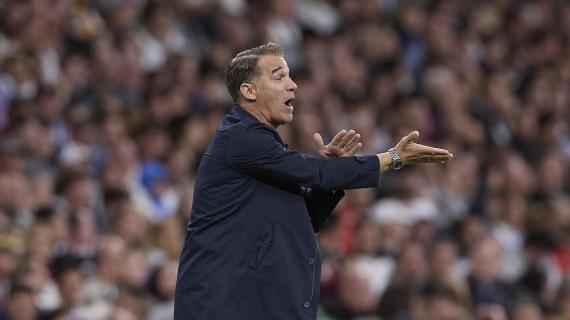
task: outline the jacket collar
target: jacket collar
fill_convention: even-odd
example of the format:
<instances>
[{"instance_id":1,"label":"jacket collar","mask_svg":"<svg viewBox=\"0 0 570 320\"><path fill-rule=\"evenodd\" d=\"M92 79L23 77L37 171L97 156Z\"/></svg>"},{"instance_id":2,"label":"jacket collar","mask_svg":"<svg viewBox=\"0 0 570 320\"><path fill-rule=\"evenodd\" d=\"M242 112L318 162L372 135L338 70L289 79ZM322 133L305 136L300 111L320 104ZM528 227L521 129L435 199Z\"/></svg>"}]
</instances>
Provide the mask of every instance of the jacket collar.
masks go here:
<instances>
[{"instance_id":1,"label":"jacket collar","mask_svg":"<svg viewBox=\"0 0 570 320\"><path fill-rule=\"evenodd\" d=\"M239 119L241 119L251 121L262 124L271 130L275 135L280 143L286 147L288 147L288 145L284 143L279 134L274 128L262 122L245 109L238 104L235 104L231 111L231 114L233 114Z\"/></svg>"},{"instance_id":2,"label":"jacket collar","mask_svg":"<svg viewBox=\"0 0 570 320\"><path fill-rule=\"evenodd\" d=\"M235 114L238 118L243 119L253 120L255 122L261 122L249 112L242 107L238 104L235 104L233 108L232 109L231 113Z\"/></svg>"}]
</instances>

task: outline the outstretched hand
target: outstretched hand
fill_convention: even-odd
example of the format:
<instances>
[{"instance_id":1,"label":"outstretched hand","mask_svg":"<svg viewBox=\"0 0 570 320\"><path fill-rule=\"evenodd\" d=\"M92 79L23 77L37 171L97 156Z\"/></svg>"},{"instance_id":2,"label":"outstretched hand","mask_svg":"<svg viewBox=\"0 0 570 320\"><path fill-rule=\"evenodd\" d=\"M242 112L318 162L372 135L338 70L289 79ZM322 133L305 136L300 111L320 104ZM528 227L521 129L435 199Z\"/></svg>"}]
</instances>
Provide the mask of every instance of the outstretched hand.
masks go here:
<instances>
[{"instance_id":1,"label":"outstretched hand","mask_svg":"<svg viewBox=\"0 0 570 320\"><path fill-rule=\"evenodd\" d=\"M454 157L453 154L447 150L428 146L413 142L419 137L419 131L413 131L399 141L395 148L397 153L405 164L432 163L444 163Z\"/></svg>"},{"instance_id":2,"label":"outstretched hand","mask_svg":"<svg viewBox=\"0 0 570 320\"><path fill-rule=\"evenodd\" d=\"M358 152L362 146L362 143L360 141L361 136L353 130L342 130L337 133L330 143L325 146L322 138L320 134L316 133L313 135L314 141L318 149L319 156L323 159L329 159L335 157L343 157L352 156Z\"/></svg>"}]
</instances>

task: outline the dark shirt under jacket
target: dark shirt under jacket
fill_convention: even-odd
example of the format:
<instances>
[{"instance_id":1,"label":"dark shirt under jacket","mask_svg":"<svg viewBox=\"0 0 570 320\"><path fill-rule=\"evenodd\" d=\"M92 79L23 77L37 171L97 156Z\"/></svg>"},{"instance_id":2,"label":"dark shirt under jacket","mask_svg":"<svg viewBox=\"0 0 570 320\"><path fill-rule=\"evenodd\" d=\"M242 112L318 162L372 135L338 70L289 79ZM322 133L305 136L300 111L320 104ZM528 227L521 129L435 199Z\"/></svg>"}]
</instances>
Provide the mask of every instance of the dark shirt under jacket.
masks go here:
<instances>
[{"instance_id":1,"label":"dark shirt under jacket","mask_svg":"<svg viewBox=\"0 0 570 320\"><path fill-rule=\"evenodd\" d=\"M377 187L379 175L379 162L377 156L358 156L322 160L288 149L274 129L262 123L241 107L236 105L223 119L199 166L195 187L192 214L180 260L175 299L175 320L224 320L315 319L319 300L320 258L315 236L343 195L342 189Z\"/></svg>"}]
</instances>

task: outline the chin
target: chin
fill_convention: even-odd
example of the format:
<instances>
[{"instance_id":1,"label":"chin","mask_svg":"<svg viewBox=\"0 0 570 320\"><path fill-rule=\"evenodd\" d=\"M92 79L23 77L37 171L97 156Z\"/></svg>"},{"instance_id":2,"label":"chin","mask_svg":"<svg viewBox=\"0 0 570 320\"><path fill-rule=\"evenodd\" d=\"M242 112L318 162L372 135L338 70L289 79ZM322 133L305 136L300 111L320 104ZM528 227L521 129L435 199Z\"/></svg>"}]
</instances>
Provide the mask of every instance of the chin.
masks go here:
<instances>
[{"instance_id":1,"label":"chin","mask_svg":"<svg viewBox=\"0 0 570 320\"><path fill-rule=\"evenodd\" d=\"M276 121L276 124L274 126L275 128L279 126L287 124L293 121L293 115L289 115L289 116L284 117L278 121Z\"/></svg>"},{"instance_id":2,"label":"chin","mask_svg":"<svg viewBox=\"0 0 570 320\"><path fill-rule=\"evenodd\" d=\"M293 118L294 118L292 113L286 116L285 124L288 123L292 122Z\"/></svg>"}]
</instances>

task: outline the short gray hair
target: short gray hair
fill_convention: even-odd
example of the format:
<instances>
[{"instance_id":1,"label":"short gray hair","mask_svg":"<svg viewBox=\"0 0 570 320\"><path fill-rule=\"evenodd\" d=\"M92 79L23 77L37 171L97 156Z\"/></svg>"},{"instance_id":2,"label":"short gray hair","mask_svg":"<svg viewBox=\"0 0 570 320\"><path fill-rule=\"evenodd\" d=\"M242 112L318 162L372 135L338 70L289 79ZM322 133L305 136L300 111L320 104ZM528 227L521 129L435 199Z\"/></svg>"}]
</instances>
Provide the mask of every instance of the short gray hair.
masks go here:
<instances>
[{"instance_id":1,"label":"short gray hair","mask_svg":"<svg viewBox=\"0 0 570 320\"><path fill-rule=\"evenodd\" d=\"M257 65L259 56L268 55L283 56L284 52L281 46L277 44L269 42L269 43L256 47L240 52L230 61L225 70L225 80L227 89L235 103L240 102L240 87L242 83L246 83L252 80L260 74L260 71Z\"/></svg>"}]
</instances>

